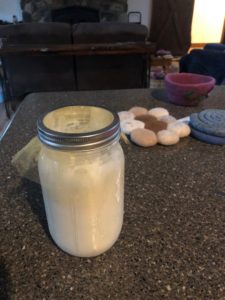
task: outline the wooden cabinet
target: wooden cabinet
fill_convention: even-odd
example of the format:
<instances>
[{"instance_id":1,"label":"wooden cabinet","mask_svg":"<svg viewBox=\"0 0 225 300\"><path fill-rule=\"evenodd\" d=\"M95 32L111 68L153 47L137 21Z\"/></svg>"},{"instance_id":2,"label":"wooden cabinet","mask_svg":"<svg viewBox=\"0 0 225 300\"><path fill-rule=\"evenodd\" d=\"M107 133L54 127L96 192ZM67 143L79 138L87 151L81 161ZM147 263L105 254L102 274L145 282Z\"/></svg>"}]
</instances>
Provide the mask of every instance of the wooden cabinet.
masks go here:
<instances>
[{"instance_id":1,"label":"wooden cabinet","mask_svg":"<svg viewBox=\"0 0 225 300\"><path fill-rule=\"evenodd\" d=\"M188 50L191 44L191 29L192 19L194 4L194 0L153 0L152 7L152 20L150 30L150 41L156 43L157 49L161 49L170 50L173 55L184 55Z\"/></svg>"}]
</instances>

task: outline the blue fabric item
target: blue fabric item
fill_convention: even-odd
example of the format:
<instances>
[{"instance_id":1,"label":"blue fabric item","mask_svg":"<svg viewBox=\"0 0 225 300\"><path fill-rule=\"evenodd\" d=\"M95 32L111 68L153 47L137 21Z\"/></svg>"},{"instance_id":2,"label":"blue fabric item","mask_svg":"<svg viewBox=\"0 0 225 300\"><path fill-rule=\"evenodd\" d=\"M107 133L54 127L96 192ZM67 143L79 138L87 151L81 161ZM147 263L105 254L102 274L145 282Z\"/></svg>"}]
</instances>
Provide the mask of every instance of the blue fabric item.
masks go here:
<instances>
[{"instance_id":1,"label":"blue fabric item","mask_svg":"<svg viewBox=\"0 0 225 300\"><path fill-rule=\"evenodd\" d=\"M190 52L190 54L187 54L181 58L180 63L180 72L191 73L206 75L214 77L216 81L216 84L219 85L225 83L225 51L217 50L209 50L195 49Z\"/></svg>"},{"instance_id":2,"label":"blue fabric item","mask_svg":"<svg viewBox=\"0 0 225 300\"><path fill-rule=\"evenodd\" d=\"M204 50L211 50L220 51L224 51L225 53L225 46L224 44L214 43L208 43L210 44L206 44L204 48Z\"/></svg>"},{"instance_id":3,"label":"blue fabric item","mask_svg":"<svg viewBox=\"0 0 225 300\"><path fill-rule=\"evenodd\" d=\"M191 114L190 119L189 126L190 124L191 132L192 136L202 141L207 143L221 145L225 145L225 110L217 109L206 109L208 110L204 110L199 113L195 113Z\"/></svg>"},{"instance_id":4,"label":"blue fabric item","mask_svg":"<svg viewBox=\"0 0 225 300\"><path fill-rule=\"evenodd\" d=\"M190 125L196 130L209 135L225 138L225 110L215 109L208 109L199 113L195 113L191 114L190 119Z\"/></svg>"},{"instance_id":5,"label":"blue fabric item","mask_svg":"<svg viewBox=\"0 0 225 300\"><path fill-rule=\"evenodd\" d=\"M225 139L224 137L220 137L207 134L202 132L195 129L191 126L191 135L197 139L204 142L211 144L221 145L225 145Z\"/></svg>"},{"instance_id":6,"label":"blue fabric item","mask_svg":"<svg viewBox=\"0 0 225 300\"><path fill-rule=\"evenodd\" d=\"M0 103L3 103L3 92L1 84L1 81L0 83Z\"/></svg>"}]
</instances>

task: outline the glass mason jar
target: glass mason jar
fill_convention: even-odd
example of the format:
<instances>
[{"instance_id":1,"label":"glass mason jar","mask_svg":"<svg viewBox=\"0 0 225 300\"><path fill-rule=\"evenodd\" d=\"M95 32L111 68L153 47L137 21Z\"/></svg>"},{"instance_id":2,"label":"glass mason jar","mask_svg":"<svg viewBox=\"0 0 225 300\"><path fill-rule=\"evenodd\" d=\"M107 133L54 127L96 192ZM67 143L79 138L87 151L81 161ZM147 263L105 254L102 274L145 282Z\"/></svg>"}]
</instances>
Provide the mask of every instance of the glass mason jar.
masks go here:
<instances>
[{"instance_id":1,"label":"glass mason jar","mask_svg":"<svg viewBox=\"0 0 225 300\"><path fill-rule=\"evenodd\" d=\"M57 245L66 252L72 255L83 257L89 257L98 255L109 249L116 241L121 231L123 220L124 174L124 157L122 149L119 143L120 127L118 116L104 108L92 106L67 106L47 113L38 120L38 136L42 143L42 148L39 156L38 167L48 224L50 234Z\"/></svg>"}]
</instances>

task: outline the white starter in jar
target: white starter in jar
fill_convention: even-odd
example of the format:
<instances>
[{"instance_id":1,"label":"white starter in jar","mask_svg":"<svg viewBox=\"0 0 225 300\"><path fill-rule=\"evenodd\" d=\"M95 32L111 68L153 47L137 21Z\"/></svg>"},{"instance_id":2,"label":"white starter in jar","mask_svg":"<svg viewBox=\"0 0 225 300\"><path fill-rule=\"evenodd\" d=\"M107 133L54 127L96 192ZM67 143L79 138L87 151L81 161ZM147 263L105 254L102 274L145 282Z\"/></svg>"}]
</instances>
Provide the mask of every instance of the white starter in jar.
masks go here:
<instances>
[{"instance_id":1,"label":"white starter in jar","mask_svg":"<svg viewBox=\"0 0 225 300\"><path fill-rule=\"evenodd\" d=\"M122 149L119 143L120 131L118 115L100 107L88 106L69 106L52 111L42 116L38 121L38 136L42 143L42 148L38 162L38 166L45 207L50 234L57 245L66 252L72 255L83 257L89 257L98 255L109 249L117 240L121 230L123 222L124 174L124 157Z\"/></svg>"}]
</instances>

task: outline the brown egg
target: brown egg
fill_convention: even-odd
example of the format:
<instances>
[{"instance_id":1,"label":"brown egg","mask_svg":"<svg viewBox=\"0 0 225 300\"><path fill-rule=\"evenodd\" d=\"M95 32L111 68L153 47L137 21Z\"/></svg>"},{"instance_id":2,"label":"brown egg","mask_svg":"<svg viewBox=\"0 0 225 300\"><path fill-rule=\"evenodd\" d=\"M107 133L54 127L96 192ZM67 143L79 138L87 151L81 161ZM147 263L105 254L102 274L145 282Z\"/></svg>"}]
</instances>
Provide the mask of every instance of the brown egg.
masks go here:
<instances>
[{"instance_id":1,"label":"brown egg","mask_svg":"<svg viewBox=\"0 0 225 300\"><path fill-rule=\"evenodd\" d=\"M153 146L157 143L157 139L156 134L152 131L145 129L141 129L139 128L132 131L130 137L133 142L138 145L144 147L148 147Z\"/></svg>"},{"instance_id":2,"label":"brown egg","mask_svg":"<svg viewBox=\"0 0 225 300\"><path fill-rule=\"evenodd\" d=\"M146 108L137 106L132 107L129 111L129 112L133 113L135 117L146 114L148 114L148 110Z\"/></svg>"},{"instance_id":3,"label":"brown egg","mask_svg":"<svg viewBox=\"0 0 225 300\"><path fill-rule=\"evenodd\" d=\"M156 117L149 115L143 115L135 117L135 119L141 121L145 123L145 129L148 129L156 133L167 128L167 123L162 121L159 121Z\"/></svg>"}]
</instances>

